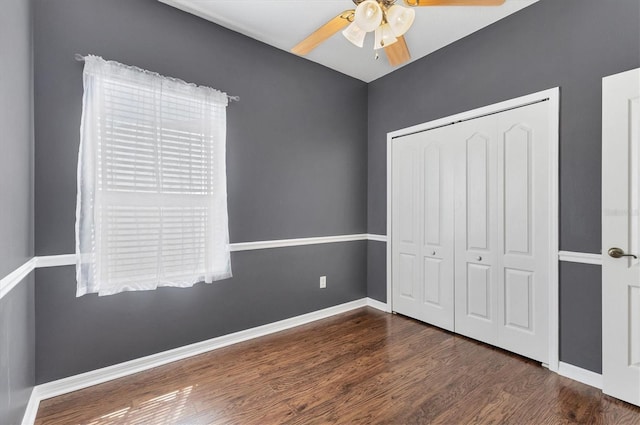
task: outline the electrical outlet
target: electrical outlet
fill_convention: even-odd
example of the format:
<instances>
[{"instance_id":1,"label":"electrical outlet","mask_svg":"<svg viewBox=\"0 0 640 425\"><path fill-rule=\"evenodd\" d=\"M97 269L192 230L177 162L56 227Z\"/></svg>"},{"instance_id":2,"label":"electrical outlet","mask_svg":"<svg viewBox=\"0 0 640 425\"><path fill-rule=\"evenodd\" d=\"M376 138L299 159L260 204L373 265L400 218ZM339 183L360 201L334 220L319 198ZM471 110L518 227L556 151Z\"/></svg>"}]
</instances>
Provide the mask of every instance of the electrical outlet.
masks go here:
<instances>
[{"instance_id":1,"label":"electrical outlet","mask_svg":"<svg viewBox=\"0 0 640 425\"><path fill-rule=\"evenodd\" d=\"M320 279L320 288L326 288L326 276L321 276Z\"/></svg>"}]
</instances>

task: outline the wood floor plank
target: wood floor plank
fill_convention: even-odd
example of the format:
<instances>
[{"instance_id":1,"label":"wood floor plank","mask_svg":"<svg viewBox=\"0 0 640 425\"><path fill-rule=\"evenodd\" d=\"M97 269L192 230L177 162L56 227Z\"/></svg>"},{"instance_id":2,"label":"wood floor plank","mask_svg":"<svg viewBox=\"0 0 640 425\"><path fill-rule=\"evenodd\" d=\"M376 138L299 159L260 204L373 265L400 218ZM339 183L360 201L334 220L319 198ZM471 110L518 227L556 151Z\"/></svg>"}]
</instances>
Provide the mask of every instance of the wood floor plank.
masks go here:
<instances>
[{"instance_id":1,"label":"wood floor plank","mask_svg":"<svg viewBox=\"0 0 640 425\"><path fill-rule=\"evenodd\" d=\"M569 424L640 425L640 409L602 394L599 390L559 376L524 358L401 316L386 314L370 308L364 308L282 332L224 348L42 402L36 420L37 425L117 425L285 424Z\"/></svg>"}]
</instances>

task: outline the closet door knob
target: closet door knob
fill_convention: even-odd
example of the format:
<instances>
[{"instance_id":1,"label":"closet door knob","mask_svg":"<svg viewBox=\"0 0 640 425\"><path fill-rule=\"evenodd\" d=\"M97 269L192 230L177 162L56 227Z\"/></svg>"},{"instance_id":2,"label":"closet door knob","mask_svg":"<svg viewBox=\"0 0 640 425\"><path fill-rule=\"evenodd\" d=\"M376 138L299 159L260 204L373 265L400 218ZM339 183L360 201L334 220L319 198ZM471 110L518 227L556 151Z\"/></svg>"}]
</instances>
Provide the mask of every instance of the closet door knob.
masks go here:
<instances>
[{"instance_id":1,"label":"closet door knob","mask_svg":"<svg viewBox=\"0 0 640 425\"><path fill-rule=\"evenodd\" d=\"M436 251L432 251L432 255L436 256L434 255L436 255Z\"/></svg>"},{"instance_id":2,"label":"closet door knob","mask_svg":"<svg viewBox=\"0 0 640 425\"><path fill-rule=\"evenodd\" d=\"M478 261L482 261L482 257L480 256L478 256L477 259Z\"/></svg>"}]
</instances>

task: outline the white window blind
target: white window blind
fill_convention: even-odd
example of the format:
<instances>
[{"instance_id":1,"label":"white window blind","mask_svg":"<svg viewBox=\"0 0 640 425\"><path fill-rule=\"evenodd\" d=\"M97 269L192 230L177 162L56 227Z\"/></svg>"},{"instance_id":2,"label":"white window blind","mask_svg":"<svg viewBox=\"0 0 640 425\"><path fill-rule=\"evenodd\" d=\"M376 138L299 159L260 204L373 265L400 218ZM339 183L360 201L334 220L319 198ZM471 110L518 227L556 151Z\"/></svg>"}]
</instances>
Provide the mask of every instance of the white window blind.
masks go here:
<instances>
[{"instance_id":1,"label":"white window blind","mask_svg":"<svg viewBox=\"0 0 640 425\"><path fill-rule=\"evenodd\" d=\"M228 234L225 157L227 97L224 93L93 56L86 56L83 76L84 92L78 170L78 183L76 220L77 296L92 293L107 295L130 290L148 290L163 286L187 287L201 281L210 282L231 276Z\"/></svg>"}]
</instances>

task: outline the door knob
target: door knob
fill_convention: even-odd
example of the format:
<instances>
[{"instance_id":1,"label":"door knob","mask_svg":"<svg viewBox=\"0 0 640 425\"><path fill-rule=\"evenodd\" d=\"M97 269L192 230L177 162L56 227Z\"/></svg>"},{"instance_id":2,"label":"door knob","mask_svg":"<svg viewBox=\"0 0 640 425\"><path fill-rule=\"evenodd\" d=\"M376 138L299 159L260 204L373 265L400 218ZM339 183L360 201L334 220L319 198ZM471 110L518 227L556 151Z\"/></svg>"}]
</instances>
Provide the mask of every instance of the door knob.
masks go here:
<instances>
[{"instance_id":1,"label":"door knob","mask_svg":"<svg viewBox=\"0 0 640 425\"><path fill-rule=\"evenodd\" d=\"M627 256L635 259L639 258L636 255L632 254L625 254L623 249L617 247L613 247L608 250L608 255L613 258L619 258Z\"/></svg>"}]
</instances>

